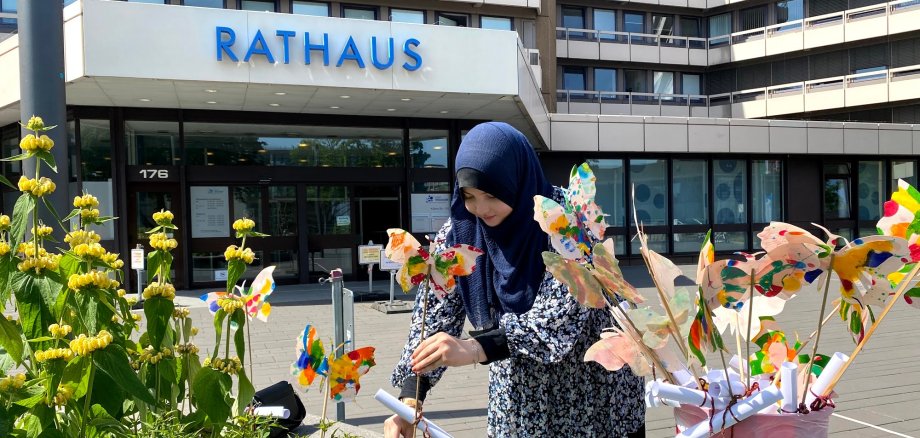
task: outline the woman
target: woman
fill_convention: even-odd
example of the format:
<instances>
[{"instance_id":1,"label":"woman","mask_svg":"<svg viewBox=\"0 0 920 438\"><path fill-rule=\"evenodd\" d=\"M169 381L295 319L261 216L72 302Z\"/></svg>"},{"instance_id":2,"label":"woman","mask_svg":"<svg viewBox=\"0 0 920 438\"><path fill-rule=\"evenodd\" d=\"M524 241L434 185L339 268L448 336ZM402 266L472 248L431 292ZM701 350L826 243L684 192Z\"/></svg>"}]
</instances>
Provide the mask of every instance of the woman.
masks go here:
<instances>
[{"instance_id":1,"label":"woman","mask_svg":"<svg viewBox=\"0 0 920 438\"><path fill-rule=\"evenodd\" d=\"M583 308L568 293L566 287L546 273L541 254L548 249L548 237L533 219L533 196L541 195L561 201L561 192L545 179L538 159L524 135L507 124L491 122L478 125L465 136L456 157L457 183L451 205L451 216L435 238L439 246L466 243L484 250L472 275L459 278L456 291L442 300L423 290L417 296L408 342L391 379L394 386L403 388L399 397L410 406L421 403L448 367L490 363L488 435L499 437L568 436L612 437L644 436L643 379L633 375L628 367L612 374L598 364L583 362L584 351L598 339L602 329L613 324L607 310ZM394 415L385 422L386 438L412 437L412 425ZM428 299L426 330L431 336L419 345L422 299ZM466 316L477 330L472 339L459 340ZM414 399L418 382L419 400Z\"/></svg>"}]
</instances>

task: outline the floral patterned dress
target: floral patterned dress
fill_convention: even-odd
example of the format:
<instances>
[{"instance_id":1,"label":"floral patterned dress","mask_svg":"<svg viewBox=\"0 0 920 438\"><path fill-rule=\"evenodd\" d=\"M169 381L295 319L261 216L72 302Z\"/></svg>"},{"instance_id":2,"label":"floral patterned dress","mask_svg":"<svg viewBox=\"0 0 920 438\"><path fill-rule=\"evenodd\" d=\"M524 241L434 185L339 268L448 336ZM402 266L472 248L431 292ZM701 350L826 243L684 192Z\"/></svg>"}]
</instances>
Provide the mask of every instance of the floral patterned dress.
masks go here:
<instances>
[{"instance_id":1,"label":"floral patterned dress","mask_svg":"<svg viewBox=\"0 0 920 438\"><path fill-rule=\"evenodd\" d=\"M521 314L503 314L499 325L504 328L510 358L490 363L488 423L488 437L576 436L581 437L622 437L642 429L645 422L644 379L633 374L628 367L616 372L609 372L596 363L583 361L585 351L598 339L602 329L613 324L609 311L582 307L568 292L566 287L547 273L531 310ZM441 300L427 290L417 294L409 336L402 356L390 378L394 387L401 387L408 377L414 377L410 363L410 356L420 342L421 299L428 299L427 333L445 332L456 337L460 337L466 315L460 294L454 293ZM447 369L442 367L427 374L428 384L434 386ZM449 219L437 234L436 242L442 246L452 225Z\"/></svg>"}]
</instances>

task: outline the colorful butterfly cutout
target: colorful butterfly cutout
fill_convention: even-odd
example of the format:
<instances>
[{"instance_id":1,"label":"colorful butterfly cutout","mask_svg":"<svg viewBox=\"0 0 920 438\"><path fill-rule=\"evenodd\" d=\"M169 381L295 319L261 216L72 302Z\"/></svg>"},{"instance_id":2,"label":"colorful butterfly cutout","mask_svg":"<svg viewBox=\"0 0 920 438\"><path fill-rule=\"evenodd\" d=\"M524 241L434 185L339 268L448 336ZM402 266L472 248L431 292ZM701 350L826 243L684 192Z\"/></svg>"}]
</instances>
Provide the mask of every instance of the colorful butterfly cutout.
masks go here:
<instances>
[{"instance_id":1,"label":"colorful butterfly cutout","mask_svg":"<svg viewBox=\"0 0 920 438\"><path fill-rule=\"evenodd\" d=\"M436 293L438 297L443 297L452 292L456 285L456 276L465 276L471 274L475 269L476 258L483 254L482 250L469 245L457 244L447 248L440 252L436 252L434 241L427 250L422 248L420 243L409 233L401 229L393 228L387 230L389 240L385 250L386 257L394 262L402 264L396 275L398 282L403 290L407 292L414 286L421 284L426 278L430 278L430 284Z\"/></svg>"},{"instance_id":2,"label":"colorful butterfly cutout","mask_svg":"<svg viewBox=\"0 0 920 438\"><path fill-rule=\"evenodd\" d=\"M606 331L601 333L601 339L593 344L586 352L584 358L585 362L596 362L609 371L618 371L625 365L629 365L632 372L638 376L654 376L653 370L643 351L647 351L637 344L634 337L622 332ZM653 350L651 354L655 354L656 357L669 372L675 372L685 369L681 360L674 352L673 341L668 341L661 348Z\"/></svg>"},{"instance_id":3,"label":"colorful butterfly cutout","mask_svg":"<svg viewBox=\"0 0 920 438\"><path fill-rule=\"evenodd\" d=\"M779 369L783 362L791 362L801 364L807 364L810 357L806 354L796 354L802 345L797 339L793 345L789 345L785 333L780 330L774 318L770 317L761 317L757 335L753 337L753 341L760 350L750 356L749 363L752 375L769 374L775 373Z\"/></svg>"},{"instance_id":4,"label":"colorful butterfly cutout","mask_svg":"<svg viewBox=\"0 0 920 438\"><path fill-rule=\"evenodd\" d=\"M595 308L605 308L609 302L615 304L622 300L635 304L642 303L643 299L636 289L623 278L616 259L613 253L613 239L609 239L594 246L593 264L567 259L560 255L549 251L544 252L542 256L548 271L558 280L565 285L578 302L585 306Z\"/></svg>"},{"instance_id":5,"label":"colorful butterfly cutout","mask_svg":"<svg viewBox=\"0 0 920 438\"><path fill-rule=\"evenodd\" d=\"M331 353L327 356L322 343L317 335L315 327L308 324L298 338L296 349L297 360L291 364L291 374L296 376L299 384L306 390L318 376L328 378L329 385L328 395L334 402L341 402L352 401L360 389L360 378L364 375L376 364L374 356L375 347L365 347L348 352L337 358Z\"/></svg>"},{"instance_id":6,"label":"colorful butterfly cutout","mask_svg":"<svg viewBox=\"0 0 920 438\"><path fill-rule=\"evenodd\" d=\"M672 331L670 324L670 319L668 315L657 312L649 307L641 307L639 308L626 310L627 315L641 335L643 342L649 347L656 350L662 348L667 342ZM686 338L693 320L692 315L696 315L695 296L688 289L680 288L669 302L671 311L678 331L675 335L680 338Z\"/></svg>"},{"instance_id":7,"label":"colorful butterfly cutout","mask_svg":"<svg viewBox=\"0 0 920 438\"><path fill-rule=\"evenodd\" d=\"M744 300L741 307L736 310L723 307L713 309L713 315L712 319L717 331L721 334L726 334L726 329L730 329L729 334L740 333L742 338L747 339L748 325L749 314L753 314L750 331L753 334L758 334L761 330L761 322L764 317L771 317L780 314L783 310L787 300L776 297L768 297L756 294L753 298L753 307L749 310L750 300ZM756 339L756 335L752 338Z\"/></svg>"},{"instance_id":8,"label":"colorful butterfly cutout","mask_svg":"<svg viewBox=\"0 0 920 438\"><path fill-rule=\"evenodd\" d=\"M900 237L907 240L912 263L907 264L900 270L889 274L888 279L894 284L899 284L913 267L915 262L920 259L920 214L920 192L904 180L898 179L898 189L892 195L889 201L885 202L883 209L884 216L878 221L877 226L879 233L888 236ZM908 305L920 309L920 288L915 287L906 291L903 296Z\"/></svg>"},{"instance_id":9,"label":"colorful butterfly cutout","mask_svg":"<svg viewBox=\"0 0 920 438\"><path fill-rule=\"evenodd\" d=\"M275 282L272 276L275 266L270 266L260 271L257 275L249 288L248 293L244 293L245 287L245 283L241 286L235 286L233 295L224 291L212 292L200 296L201 300L206 302L209 310L212 314L216 313L219 309L218 300L222 298L235 297L242 299L245 304L244 309L249 319L257 318L262 321L266 322L271 311L271 306L267 301L267 299L275 289Z\"/></svg>"},{"instance_id":10,"label":"colorful butterfly cutout","mask_svg":"<svg viewBox=\"0 0 920 438\"><path fill-rule=\"evenodd\" d=\"M706 366L706 359L704 351L713 352L725 348L719 331L715 330L715 325L712 320L711 311L706 304L701 286L708 266L714 262L714 246L711 242L711 229L706 236L698 257L697 274L697 312L692 322L687 335L687 341L689 350L692 355L690 359L695 359L702 366Z\"/></svg>"},{"instance_id":11,"label":"colorful butterfly cutout","mask_svg":"<svg viewBox=\"0 0 920 438\"><path fill-rule=\"evenodd\" d=\"M328 375L329 365L322 342L317 335L316 328L308 324L298 337L296 348L297 359L291 366L291 374L297 377L298 383L306 389L312 384L317 375L324 377Z\"/></svg>"},{"instance_id":12,"label":"colorful butterfly cutout","mask_svg":"<svg viewBox=\"0 0 920 438\"><path fill-rule=\"evenodd\" d=\"M563 257L567 259L578 260L590 255L593 243L603 240L607 225L605 215L595 201L596 189L595 183L596 178L587 163L573 167L570 176L569 187L563 190L564 198L562 205L551 199L538 195L534 196L534 218L550 238L551 246Z\"/></svg>"}]
</instances>

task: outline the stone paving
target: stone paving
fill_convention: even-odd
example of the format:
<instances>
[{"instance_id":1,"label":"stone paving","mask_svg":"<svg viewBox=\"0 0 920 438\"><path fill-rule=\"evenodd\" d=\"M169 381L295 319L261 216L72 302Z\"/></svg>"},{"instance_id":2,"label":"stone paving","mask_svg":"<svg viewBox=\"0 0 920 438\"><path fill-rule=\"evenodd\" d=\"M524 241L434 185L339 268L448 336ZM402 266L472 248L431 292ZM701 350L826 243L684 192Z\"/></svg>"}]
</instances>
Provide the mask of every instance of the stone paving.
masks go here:
<instances>
[{"instance_id":1,"label":"stone paving","mask_svg":"<svg viewBox=\"0 0 920 438\"><path fill-rule=\"evenodd\" d=\"M920 339L917 335L920 312L899 302L838 387L837 414L882 427L906 436L920 436L920 413L917 408L920 397L920 375L916 371L917 358L920 353ZM274 309L268 322L254 321L251 327L255 387L262 388L280 380L291 380L289 368L294 357L295 339L306 323L314 325L323 338L331 338L333 325L329 285L278 286L271 300ZM373 302L355 302L356 343L357 347L375 345L377 365L362 380L362 388L356 403L345 405L346 423L368 430L364 435L375 436L382 432L382 423L391 413L372 398L379 387L397 393L389 384L389 375L400 355L408 329L410 314L384 314L370 308ZM450 369L429 396L426 406L426 415L458 438L485 436L488 368L483 366ZM791 301L777 320L788 333L796 329L801 338L807 337L817 324L820 295L811 289ZM204 353L214 347L214 331L210 316L197 297L203 291L181 291L176 303L191 306L195 325L201 329L196 341ZM827 355L839 351L849 354L855 346L836 317L824 329L819 350ZM830 424L831 436L869 438L895 435L834 416ZM669 409L649 409L647 416L647 437L673 437L673 421ZM650 300L657 301L647 273L640 267L624 267L625 276ZM301 394L309 413L319 415L322 411L322 401L317 387ZM360 296L367 288L367 282L345 283ZM397 292L398 299L411 300L412 296ZM382 292L387 286L384 281L374 285ZM331 403L328 408L330 416L334 416L335 408ZM832 297L838 285L831 284ZM696 268L687 266L685 272Z\"/></svg>"}]
</instances>

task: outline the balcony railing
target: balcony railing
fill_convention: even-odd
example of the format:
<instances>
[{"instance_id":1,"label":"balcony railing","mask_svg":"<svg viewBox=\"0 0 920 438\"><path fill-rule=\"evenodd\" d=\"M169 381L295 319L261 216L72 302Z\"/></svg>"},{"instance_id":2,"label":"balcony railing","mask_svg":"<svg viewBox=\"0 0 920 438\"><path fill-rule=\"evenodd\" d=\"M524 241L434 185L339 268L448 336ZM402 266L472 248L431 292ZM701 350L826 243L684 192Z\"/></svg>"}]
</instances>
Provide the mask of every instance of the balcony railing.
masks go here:
<instances>
[{"instance_id":1,"label":"balcony railing","mask_svg":"<svg viewBox=\"0 0 920 438\"><path fill-rule=\"evenodd\" d=\"M832 13L709 38L701 38L581 29L557 28L557 56L561 58L573 58L666 63L706 66L758 58L847 42L882 37L888 35L920 30L920 0L896 0L889 2Z\"/></svg>"},{"instance_id":2,"label":"balcony railing","mask_svg":"<svg viewBox=\"0 0 920 438\"><path fill-rule=\"evenodd\" d=\"M557 90L557 104L559 113L712 117L758 118L820 110L844 108L920 98L920 64L909 66L856 73L848 75L775 85L707 96L701 95L622 92L607 92L564 90Z\"/></svg>"}]
</instances>

